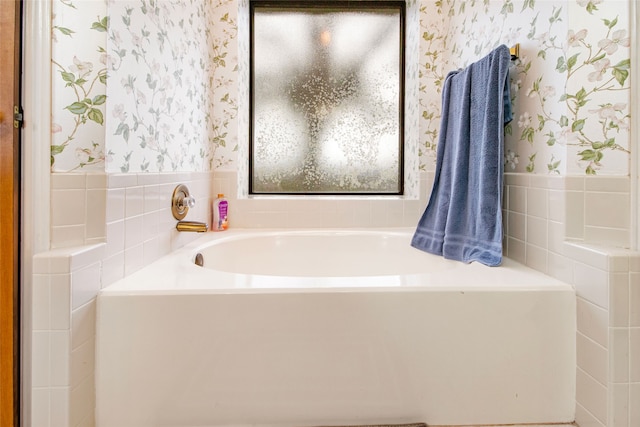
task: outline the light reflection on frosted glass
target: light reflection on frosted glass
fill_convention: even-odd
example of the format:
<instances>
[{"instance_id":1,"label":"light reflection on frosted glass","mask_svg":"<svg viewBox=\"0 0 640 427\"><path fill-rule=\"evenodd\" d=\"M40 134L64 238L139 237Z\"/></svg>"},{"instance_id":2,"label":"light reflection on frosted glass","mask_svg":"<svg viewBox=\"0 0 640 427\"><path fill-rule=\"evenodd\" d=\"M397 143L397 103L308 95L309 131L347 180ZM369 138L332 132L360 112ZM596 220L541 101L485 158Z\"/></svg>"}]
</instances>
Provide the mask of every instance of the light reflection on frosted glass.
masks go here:
<instances>
[{"instance_id":1,"label":"light reflection on frosted glass","mask_svg":"<svg viewBox=\"0 0 640 427\"><path fill-rule=\"evenodd\" d=\"M272 10L256 7L254 14L253 40L254 48L252 153L253 193L328 193L333 192L396 193L400 192L400 147L401 141L400 110L400 10L332 11Z\"/></svg>"}]
</instances>

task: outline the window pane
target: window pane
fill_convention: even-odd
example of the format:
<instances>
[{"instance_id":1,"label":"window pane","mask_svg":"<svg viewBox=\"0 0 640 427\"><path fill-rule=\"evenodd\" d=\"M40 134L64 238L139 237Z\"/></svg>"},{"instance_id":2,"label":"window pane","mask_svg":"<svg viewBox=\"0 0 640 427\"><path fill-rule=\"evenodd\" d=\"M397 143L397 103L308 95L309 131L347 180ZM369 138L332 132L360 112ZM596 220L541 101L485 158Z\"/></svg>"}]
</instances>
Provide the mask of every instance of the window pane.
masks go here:
<instances>
[{"instance_id":1,"label":"window pane","mask_svg":"<svg viewBox=\"0 0 640 427\"><path fill-rule=\"evenodd\" d=\"M402 73L401 7L387 8L345 9L309 7L303 8L255 6L253 18L252 193L401 193L401 171L402 117L401 84Z\"/></svg>"}]
</instances>

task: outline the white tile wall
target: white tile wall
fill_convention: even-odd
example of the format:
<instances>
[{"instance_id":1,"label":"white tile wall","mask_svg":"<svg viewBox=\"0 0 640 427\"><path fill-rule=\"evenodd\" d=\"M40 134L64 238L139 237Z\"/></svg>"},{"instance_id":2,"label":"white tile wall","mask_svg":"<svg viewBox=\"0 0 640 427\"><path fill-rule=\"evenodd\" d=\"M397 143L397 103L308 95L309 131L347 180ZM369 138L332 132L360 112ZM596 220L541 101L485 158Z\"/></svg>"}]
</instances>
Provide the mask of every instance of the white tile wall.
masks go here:
<instances>
[{"instance_id":1,"label":"white tile wall","mask_svg":"<svg viewBox=\"0 0 640 427\"><path fill-rule=\"evenodd\" d=\"M579 404L599 422L606 425L607 419L607 387L597 381L585 371L578 366L576 378L576 399ZM577 422L581 425L580 421Z\"/></svg>"},{"instance_id":2,"label":"white tile wall","mask_svg":"<svg viewBox=\"0 0 640 427\"><path fill-rule=\"evenodd\" d=\"M576 420L581 427L640 427L639 411L640 351L640 254L627 250L630 240L630 198L628 177L552 177L507 174L505 178L507 196L504 203L507 220L505 228L505 252L508 256L574 285L577 293L577 395ZM546 240L540 236L546 229Z\"/></svg>"},{"instance_id":3,"label":"white tile wall","mask_svg":"<svg viewBox=\"0 0 640 427\"><path fill-rule=\"evenodd\" d=\"M102 270L103 287L135 271L195 238L194 234L176 232L175 225L176 221L170 211L171 197L176 186L180 183L187 183L191 193L196 199L196 205L187 215L186 220L209 222L209 207L212 199L211 182L211 173L150 173L148 174L112 174L108 176L108 188L106 192L106 256L102 263L110 268Z\"/></svg>"},{"instance_id":4,"label":"white tile wall","mask_svg":"<svg viewBox=\"0 0 640 427\"><path fill-rule=\"evenodd\" d=\"M95 309L92 302L74 307L74 301L78 304L86 299L88 291L100 285L100 259L104 254L104 243L92 245L54 249L49 252L38 254L34 257L34 284L33 319L34 323L32 359L34 380L33 385L32 417L35 425L56 427L76 426L73 422L73 411L82 411L85 417L92 416L95 399L89 392L87 404L80 407L73 404L74 391L82 380L93 374L93 356L95 336Z\"/></svg>"},{"instance_id":5,"label":"white tile wall","mask_svg":"<svg viewBox=\"0 0 640 427\"><path fill-rule=\"evenodd\" d=\"M582 427L604 427L604 425L599 421L581 405L578 403L576 406L576 424Z\"/></svg>"},{"instance_id":6,"label":"white tile wall","mask_svg":"<svg viewBox=\"0 0 640 427\"><path fill-rule=\"evenodd\" d=\"M296 196L255 196L238 198L237 179L237 171L219 171L214 174L214 193L223 193L229 201L230 227L247 228L331 228L374 227L410 227L416 225L427 203L427 195L433 184L433 173L421 173L420 198L393 196L350 197L313 196L302 199Z\"/></svg>"},{"instance_id":7,"label":"white tile wall","mask_svg":"<svg viewBox=\"0 0 640 427\"><path fill-rule=\"evenodd\" d=\"M640 328L636 327L632 327L629 331L630 337L629 345L630 347L629 351L630 369L629 375L631 383L640 383Z\"/></svg>"},{"instance_id":8,"label":"white tile wall","mask_svg":"<svg viewBox=\"0 0 640 427\"><path fill-rule=\"evenodd\" d=\"M576 337L577 363L581 370L589 375L600 384L604 386L608 383L608 349L580 332L578 332Z\"/></svg>"},{"instance_id":9,"label":"white tile wall","mask_svg":"<svg viewBox=\"0 0 640 427\"><path fill-rule=\"evenodd\" d=\"M606 271L591 266L591 265L579 262L574 263L574 282L577 296L582 298L606 310L609 310L608 287L608 276Z\"/></svg>"},{"instance_id":10,"label":"white tile wall","mask_svg":"<svg viewBox=\"0 0 640 427\"><path fill-rule=\"evenodd\" d=\"M566 201L565 206L566 210L571 212L566 216L571 220L565 222L566 226L566 237L570 239L584 239L585 231L585 222L584 201L585 195L583 191L566 191Z\"/></svg>"},{"instance_id":11,"label":"white tile wall","mask_svg":"<svg viewBox=\"0 0 640 427\"><path fill-rule=\"evenodd\" d=\"M105 196L107 179L105 174L94 173L90 174L76 173L59 173L51 175L51 248L57 248L105 242L105 220L106 200Z\"/></svg>"},{"instance_id":12,"label":"white tile wall","mask_svg":"<svg viewBox=\"0 0 640 427\"><path fill-rule=\"evenodd\" d=\"M610 307L609 312L609 325L613 327L629 327L629 308L630 274L627 272L615 272L611 271L609 275L609 286L610 290L609 295L610 300L609 303Z\"/></svg>"},{"instance_id":13,"label":"white tile wall","mask_svg":"<svg viewBox=\"0 0 640 427\"><path fill-rule=\"evenodd\" d=\"M629 403L629 384L612 384L609 393L609 400L608 404L610 409L609 411L608 426L630 426L629 422L630 418Z\"/></svg>"},{"instance_id":14,"label":"white tile wall","mask_svg":"<svg viewBox=\"0 0 640 427\"><path fill-rule=\"evenodd\" d=\"M38 410L32 410L32 424L38 426L47 427L51 427L51 390L47 387L36 387L34 386L31 393L32 405L33 408L38 408ZM33 350L35 350L34 346Z\"/></svg>"},{"instance_id":15,"label":"white tile wall","mask_svg":"<svg viewBox=\"0 0 640 427\"><path fill-rule=\"evenodd\" d=\"M529 267L542 272L546 274L548 270L548 254L546 249L532 244L527 244L525 250L526 248L525 264Z\"/></svg>"},{"instance_id":16,"label":"white tile wall","mask_svg":"<svg viewBox=\"0 0 640 427\"><path fill-rule=\"evenodd\" d=\"M179 233L175 228L176 221L170 213L170 198L177 183L186 183L197 200L196 206L185 219L205 222L209 220L209 208L211 201L212 173L173 173L169 174L110 175L100 174L52 174L52 251L35 255L33 284L32 417L35 427L94 427L95 395L94 389L96 296L101 288L137 270L197 237L194 233Z\"/></svg>"},{"instance_id":17,"label":"white tile wall","mask_svg":"<svg viewBox=\"0 0 640 427\"><path fill-rule=\"evenodd\" d=\"M187 219L209 222L212 196L223 192L230 201L231 227L330 227L415 226L426 205L433 178L432 174L421 173L421 199L385 198L344 199L319 197L304 201L283 197L255 197L238 199L236 171L218 171L211 180L210 173L142 174L138 175L56 174L52 175L52 240L52 251L34 257L33 364L33 416L38 425L92 426L95 397L93 380L95 333L95 296L99 289L150 263L195 238L191 233L177 233L169 209L169 200L176 183L187 181L198 203ZM578 349L578 390L576 416L581 426L636 427L640 422L640 356L640 322L640 256L628 251L604 247L604 243L620 247L628 245L629 219L623 212L628 203L628 179L622 178L554 177L506 174L504 199L505 255L575 285L578 295L577 343ZM623 207L611 212L611 205Z\"/></svg>"},{"instance_id":18,"label":"white tile wall","mask_svg":"<svg viewBox=\"0 0 640 427\"><path fill-rule=\"evenodd\" d=\"M630 388L629 407L630 412L629 419L629 426L634 427L640 425L640 383L636 382L631 384Z\"/></svg>"}]
</instances>

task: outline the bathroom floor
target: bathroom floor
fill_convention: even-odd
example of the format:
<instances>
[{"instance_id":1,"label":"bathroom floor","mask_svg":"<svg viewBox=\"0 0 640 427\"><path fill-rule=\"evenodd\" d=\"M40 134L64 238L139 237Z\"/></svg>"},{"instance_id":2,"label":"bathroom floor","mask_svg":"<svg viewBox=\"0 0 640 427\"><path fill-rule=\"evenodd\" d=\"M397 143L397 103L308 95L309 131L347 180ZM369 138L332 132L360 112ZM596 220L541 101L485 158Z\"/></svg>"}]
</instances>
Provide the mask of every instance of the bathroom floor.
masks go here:
<instances>
[{"instance_id":1,"label":"bathroom floor","mask_svg":"<svg viewBox=\"0 0 640 427\"><path fill-rule=\"evenodd\" d=\"M426 427L580 427L575 423L566 423L562 424L511 424L489 425L486 424L478 425L450 426L428 425Z\"/></svg>"}]
</instances>

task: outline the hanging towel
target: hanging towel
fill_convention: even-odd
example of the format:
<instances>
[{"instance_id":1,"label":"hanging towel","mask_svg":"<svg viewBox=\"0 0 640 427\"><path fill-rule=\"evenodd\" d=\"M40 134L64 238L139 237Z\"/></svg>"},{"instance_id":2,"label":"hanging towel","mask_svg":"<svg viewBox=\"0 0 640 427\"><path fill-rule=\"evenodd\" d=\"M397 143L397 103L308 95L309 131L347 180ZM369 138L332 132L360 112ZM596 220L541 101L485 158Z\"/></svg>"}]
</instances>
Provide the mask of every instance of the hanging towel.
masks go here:
<instances>
[{"instance_id":1,"label":"hanging towel","mask_svg":"<svg viewBox=\"0 0 640 427\"><path fill-rule=\"evenodd\" d=\"M509 80L510 50L502 44L485 57L462 70L450 72L447 76L443 87L441 124L437 152L435 178L429 202L417 226L411 245L419 249L455 260L466 262L478 261L491 267L502 263L502 213L501 208L503 181L504 126L512 117L509 90Z\"/></svg>"}]
</instances>

